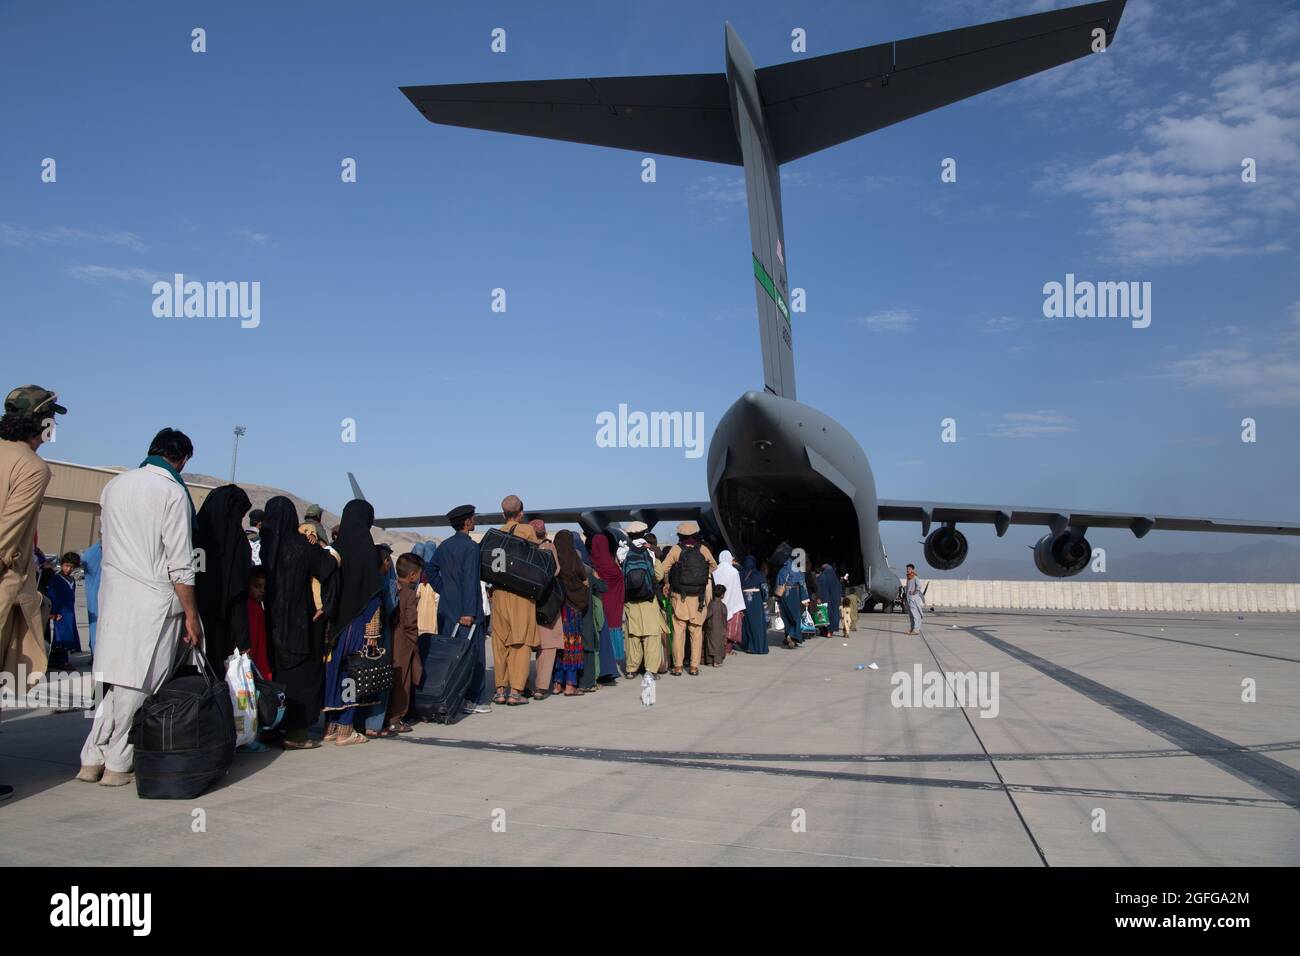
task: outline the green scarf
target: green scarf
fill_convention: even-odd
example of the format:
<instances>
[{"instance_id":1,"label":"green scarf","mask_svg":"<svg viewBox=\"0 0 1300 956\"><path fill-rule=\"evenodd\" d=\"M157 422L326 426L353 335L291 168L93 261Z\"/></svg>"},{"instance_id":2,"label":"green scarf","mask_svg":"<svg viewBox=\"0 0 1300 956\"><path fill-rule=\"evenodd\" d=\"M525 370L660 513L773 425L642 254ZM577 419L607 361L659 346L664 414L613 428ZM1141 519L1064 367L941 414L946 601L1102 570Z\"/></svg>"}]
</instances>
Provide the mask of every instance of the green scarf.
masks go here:
<instances>
[{"instance_id":1,"label":"green scarf","mask_svg":"<svg viewBox=\"0 0 1300 956\"><path fill-rule=\"evenodd\" d=\"M196 510L189 490L179 472L165 459L159 456L150 455L141 463L140 468L149 465L153 465L166 470L185 492L190 506L192 528L196 523Z\"/></svg>"}]
</instances>

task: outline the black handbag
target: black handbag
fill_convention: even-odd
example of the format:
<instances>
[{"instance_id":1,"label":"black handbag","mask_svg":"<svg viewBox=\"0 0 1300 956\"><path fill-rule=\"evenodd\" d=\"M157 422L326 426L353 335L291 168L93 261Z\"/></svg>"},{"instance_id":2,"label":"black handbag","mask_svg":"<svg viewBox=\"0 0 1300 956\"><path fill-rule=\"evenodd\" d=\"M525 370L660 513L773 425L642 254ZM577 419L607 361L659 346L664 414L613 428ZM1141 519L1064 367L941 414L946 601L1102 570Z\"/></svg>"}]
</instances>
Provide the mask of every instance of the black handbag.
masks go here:
<instances>
[{"instance_id":1,"label":"black handbag","mask_svg":"<svg viewBox=\"0 0 1300 956\"><path fill-rule=\"evenodd\" d=\"M283 718L286 708L286 685L264 678L254 663L252 666L257 700L256 704L259 730L264 731L271 730L278 726Z\"/></svg>"},{"instance_id":2,"label":"black handbag","mask_svg":"<svg viewBox=\"0 0 1300 956\"><path fill-rule=\"evenodd\" d=\"M365 647L347 657L346 666L347 673L354 683L355 703L359 705L376 703L383 694L391 689L394 682L393 667L387 650L379 647Z\"/></svg>"},{"instance_id":3,"label":"black handbag","mask_svg":"<svg viewBox=\"0 0 1300 956\"><path fill-rule=\"evenodd\" d=\"M561 611L565 596L565 591L558 577L553 577L551 583L543 593L536 603L536 621L543 626L549 628L553 626Z\"/></svg>"}]
</instances>

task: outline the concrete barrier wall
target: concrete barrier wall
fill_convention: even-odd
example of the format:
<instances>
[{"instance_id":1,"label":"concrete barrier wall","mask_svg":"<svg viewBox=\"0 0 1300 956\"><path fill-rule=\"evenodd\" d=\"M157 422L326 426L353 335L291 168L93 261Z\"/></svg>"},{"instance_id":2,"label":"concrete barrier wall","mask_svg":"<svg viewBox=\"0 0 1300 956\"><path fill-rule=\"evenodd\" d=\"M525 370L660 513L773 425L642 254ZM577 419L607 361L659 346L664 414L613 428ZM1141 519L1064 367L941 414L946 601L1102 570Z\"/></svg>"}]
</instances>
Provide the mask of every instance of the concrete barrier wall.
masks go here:
<instances>
[{"instance_id":1,"label":"concrete barrier wall","mask_svg":"<svg viewBox=\"0 0 1300 956\"><path fill-rule=\"evenodd\" d=\"M1300 610L1300 584L1228 583L1106 582L1080 580L992 581L933 579L928 582L926 604L938 607L1121 611L1175 611L1231 613L1294 613Z\"/></svg>"}]
</instances>

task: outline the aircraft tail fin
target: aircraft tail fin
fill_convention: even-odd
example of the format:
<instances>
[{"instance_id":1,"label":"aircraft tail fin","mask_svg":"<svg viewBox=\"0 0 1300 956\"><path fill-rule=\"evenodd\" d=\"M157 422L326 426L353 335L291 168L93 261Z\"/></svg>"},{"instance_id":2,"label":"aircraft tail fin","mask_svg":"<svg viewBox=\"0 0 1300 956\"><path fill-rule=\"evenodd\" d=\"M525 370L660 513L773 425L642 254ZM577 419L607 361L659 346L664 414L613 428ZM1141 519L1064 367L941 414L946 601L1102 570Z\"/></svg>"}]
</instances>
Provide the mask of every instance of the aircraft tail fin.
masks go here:
<instances>
[{"instance_id":1,"label":"aircraft tail fin","mask_svg":"<svg viewBox=\"0 0 1300 956\"><path fill-rule=\"evenodd\" d=\"M366 500L364 495L354 475L350 471L346 473L350 483L353 496L354 499Z\"/></svg>"}]
</instances>

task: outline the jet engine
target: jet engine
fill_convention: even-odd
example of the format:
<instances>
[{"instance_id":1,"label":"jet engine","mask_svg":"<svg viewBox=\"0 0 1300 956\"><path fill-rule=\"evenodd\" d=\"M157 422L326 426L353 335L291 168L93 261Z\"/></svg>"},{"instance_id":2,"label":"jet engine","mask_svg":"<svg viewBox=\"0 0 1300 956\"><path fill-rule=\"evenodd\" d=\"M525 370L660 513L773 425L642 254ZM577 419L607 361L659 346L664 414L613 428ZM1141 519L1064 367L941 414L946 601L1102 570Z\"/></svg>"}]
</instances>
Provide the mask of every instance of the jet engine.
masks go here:
<instances>
[{"instance_id":1,"label":"jet engine","mask_svg":"<svg viewBox=\"0 0 1300 956\"><path fill-rule=\"evenodd\" d=\"M924 544L924 555L927 562L933 567L939 570L950 570L960 566L967 557L968 545L966 537L953 526L944 526L935 529L926 538Z\"/></svg>"},{"instance_id":2,"label":"jet engine","mask_svg":"<svg viewBox=\"0 0 1300 956\"><path fill-rule=\"evenodd\" d=\"M1035 564L1040 572L1048 576L1060 578L1077 575L1087 567L1091 559L1092 549L1082 529L1068 529L1057 536L1050 532L1042 537L1033 548Z\"/></svg>"}]
</instances>

